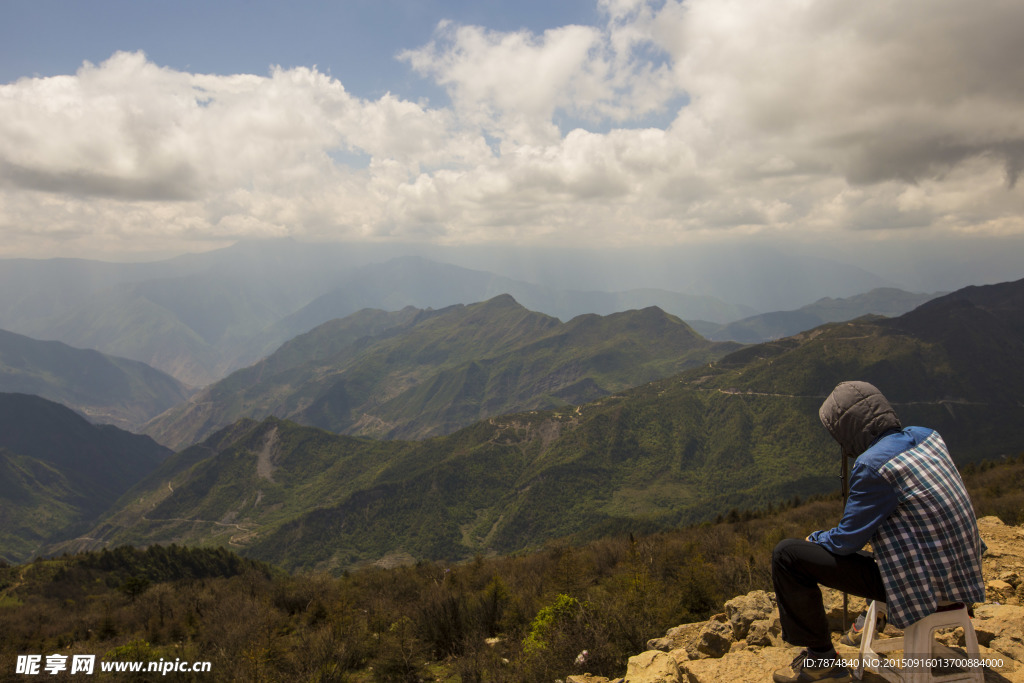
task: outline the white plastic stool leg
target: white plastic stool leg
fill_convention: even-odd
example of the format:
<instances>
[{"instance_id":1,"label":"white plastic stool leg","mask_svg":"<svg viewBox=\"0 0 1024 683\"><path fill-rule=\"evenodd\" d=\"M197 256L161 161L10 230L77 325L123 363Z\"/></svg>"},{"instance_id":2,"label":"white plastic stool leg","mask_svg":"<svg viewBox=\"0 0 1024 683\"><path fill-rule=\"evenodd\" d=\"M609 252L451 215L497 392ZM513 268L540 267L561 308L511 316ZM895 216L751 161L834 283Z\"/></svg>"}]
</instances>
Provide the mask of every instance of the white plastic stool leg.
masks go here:
<instances>
[{"instance_id":1,"label":"white plastic stool leg","mask_svg":"<svg viewBox=\"0 0 1024 683\"><path fill-rule=\"evenodd\" d=\"M875 640L877 615L880 605L875 601L871 601L866 616L861 641L857 668L854 675L860 681L863 677L863 671L868 670L881 676L892 683L899 683L904 680L902 673L899 669L886 664L882 654L902 649L904 639L898 638Z\"/></svg>"},{"instance_id":2,"label":"white plastic stool leg","mask_svg":"<svg viewBox=\"0 0 1024 683\"><path fill-rule=\"evenodd\" d=\"M932 675L930 666L915 667L914 672L918 678L905 677L907 681L938 682L968 681L982 683L984 675L979 661L980 655L977 639L966 606L962 606L958 609L936 612L910 626L904 633L905 656L923 659L946 657L954 659L969 660L972 666L961 672L939 675ZM962 656L957 652L934 641L934 632L939 629L957 627L958 625L964 629L966 656Z\"/></svg>"},{"instance_id":3,"label":"white plastic stool leg","mask_svg":"<svg viewBox=\"0 0 1024 683\"><path fill-rule=\"evenodd\" d=\"M965 605L958 609L936 612L916 622L906 629L903 637L876 640L875 619L878 607L874 601L869 608L861 641L859 662L854 676L862 679L864 670L872 671L893 682L912 683L940 682L945 683L962 682L983 683L984 675L980 663L980 653L976 635ZM965 633L966 658L957 652L934 641L934 633L937 629L961 626ZM972 665L968 670L947 674L934 675L928 661L936 656L957 659L968 659ZM902 650L905 659L920 660L919 665L901 669L885 662L879 654Z\"/></svg>"}]
</instances>

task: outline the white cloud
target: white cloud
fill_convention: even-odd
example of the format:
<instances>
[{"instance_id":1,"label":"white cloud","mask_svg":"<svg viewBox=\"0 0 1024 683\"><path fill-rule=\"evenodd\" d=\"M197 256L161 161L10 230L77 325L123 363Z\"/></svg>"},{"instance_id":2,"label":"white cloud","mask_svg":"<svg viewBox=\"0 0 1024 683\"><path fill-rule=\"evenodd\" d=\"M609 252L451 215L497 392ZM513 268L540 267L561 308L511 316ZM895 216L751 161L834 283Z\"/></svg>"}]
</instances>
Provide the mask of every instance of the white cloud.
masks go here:
<instances>
[{"instance_id":1,"label":"white cloud","mask_svg":"<svg viewBox=\"0 0 1024 683\"><path fill-rule=\"evenodd\" d=\"M556 109L581 106L582 101L596 96L591 92L601 79L590 72L589 52L596 48L599 35L592 27L571 26L550 30L538 38L526 32L499 33L472 26L454 26L445 22L438 27L437 37L428 46L400 55L416 70L433 78L448 89L460 118L514 144L556 140L559 132L551 121Z\"/></svg>"},{"instance_id":2,"label":"white cloud","mask_svg":"<svg viewBox=\"0 0 1024 683\"><path fill-rule=\"evenodd\" d=\"M600 244L675 242L695 233L825 235L838 230L1003 234L1024 233L1024 192L1017 178L1024 163L1024 53L1016 28L1024 24L1024 5L1007 0L968 5L950 0L844 3L738 0L596 0L606 23L596 26L563 26L538 34L441 23L430 43L399 55L414 71L434 80L450 94L450 106L431 106L389 93L373 101L353 97L336 79L313 68L273 69L265 76L193 74L160 67L140 53L118 53L99 65L85 64L76 74L0 84L0 228L10 244L31 242L158 245L163 240L200 240L283 234L469 242L513 240ZM664 129L642 124L670 106L678 107ZM338 152L366 157L366 168L347 168ZM591 129L564 130L566 120Z\"/></svg>"},{"instance_id":3,"label":"white cloud","mask_svg":"<svg viewBox=\"0 0 1024 683\"><path fill-rule=\"evenodd\" d=\"M450 111L428 109L389 94L373 102L351 97L339 82L313 69L274 69L268 76L188 74L158 67L140 53L118 53L99 65L85 64L75 75L21 80L0 87L0 226L7 234L64 236L96 241L130 235L146 248L164 236L170 239L217 240L285 234L316 234L339 229L357 237L372 234L384 215L389 194L420 172L421 167L477 162L492 155L480 133L455 130ZM363 173L334 164L329 152L341 149L365 153L377 161Z\"/></svg>"},{"instance_id":4,"label":"white cloud","mask_svg":"<svg viewBox=\"0 0 1024 683\"><path fill-rule=\"evenodd\" d=\"M1018 28L1024 21L1024 5L1010 2L983 3L969 8L958 2L916 0L895 5L877 0L859 3L781 2L771 4L733 1L691 3L673 51L680 80L695 99L695 109L721 134L756 140L755 153L781 150L798 162L809 156L825 160L852 183L871 183L894 179L911 182L937 176L966 159L988 153L1011 167L1019 162L1024 132L1024 77Z\"/></svg>"},{"instance_id":5,"label":"white cloud","mask_svg":"<svg viewBox=\"0 0 1024 683\"><path fill-rule=\"evenodd\" d=\"M600 2L610 21L604 28L572 25L549 30L538 36L524 30L502 33L475 26L457 26L445 21L438 26L434 40L424 47L400 54L417 72L432 78L447 89L460 119L482 128L511 148L519 145L550 144L556 142L561 134L554 120L558 112L582 121L624 123L663 109L666 104L681 94L656 35L655 16L646 3L633 1L610 3Z\"/></svg>"}]
</instances>

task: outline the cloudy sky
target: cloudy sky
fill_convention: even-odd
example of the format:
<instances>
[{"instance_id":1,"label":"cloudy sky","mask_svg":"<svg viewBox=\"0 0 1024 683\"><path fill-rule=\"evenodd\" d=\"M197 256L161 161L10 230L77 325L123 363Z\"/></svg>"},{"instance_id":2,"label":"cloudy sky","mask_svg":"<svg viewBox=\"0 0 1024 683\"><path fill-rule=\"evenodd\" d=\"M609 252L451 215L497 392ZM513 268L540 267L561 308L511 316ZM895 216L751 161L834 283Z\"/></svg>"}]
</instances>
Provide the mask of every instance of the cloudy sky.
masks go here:
<instances>
[{"instance_id":1,"label":"cloudy sky","mask_svg":"<svg viewBox=\"0 0 1024 683\"><path fill-rule=\"evenodd\" d=\"M855 247L863 254L894 244L960 250L965 246L1017 244L1024 233L1024 4L1016 0L866 0L855 2L800 0L357 0L284 3L248 0L170 2L6 0L0 17L0 256L88 256L112 259L207 250L249 236L490 246L673 247L704 242Z\"/></svg>"}]
</instances>

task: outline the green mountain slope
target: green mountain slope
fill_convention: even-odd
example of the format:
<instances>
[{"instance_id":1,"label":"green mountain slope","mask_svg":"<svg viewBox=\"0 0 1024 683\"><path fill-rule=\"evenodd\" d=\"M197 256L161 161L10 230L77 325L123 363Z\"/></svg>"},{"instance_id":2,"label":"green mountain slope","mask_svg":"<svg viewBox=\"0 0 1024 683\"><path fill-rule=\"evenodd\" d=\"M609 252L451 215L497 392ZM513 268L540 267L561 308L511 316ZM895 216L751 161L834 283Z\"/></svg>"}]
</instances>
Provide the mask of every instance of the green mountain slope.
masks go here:
<instances>
[{"instance_id":1,"label":"green mountain slope","mask_svg":"<svg viewBox=\"0 0 1024 683\"><path fill-rule=\"evenodd\" d=\"M578 403L674 373L686 367L708 361L737 347L706 342L679 319L653 308L604 316L580 316L567 323L526 309L506 294L482 303L427 312L411 308L392 313L368 310L325 324L285 344L265 360L237 372L152 421L144 430L159 441L179 449L242 417L261 419L271 414L337 432L392 438L420 438L449 432L490 415Z\"/></svg>"},{"instance_id":2,"label":"green mountain slope","mask_svg":"<svg viewBox=\"0 0 1024 683\"><path fill-rule=\"evenodd\" d=\"M91 424L68 408L36 396L0 392L0 520L0 557L26 560L48 539L73 532L91 521L129 488L152 471L169 452L148 437L128 433L112 426Z\"/></svg>"},{"instance_id":3,"label":"green mountain slope","mask_svg":"<svg viewBox=\"0 0 1024 683\"><path fill-rule=\"evenodd\" d=\"M1024 281L945 296L896 319L867 319L826 325L792 338L742 349L714 363L580 406L489 418L444 437L417 442L384 442L340 436L269 417L262 422L241 421L171 459L125 497L83 541L60 548L90 547L90 543L179 541L228 544L247 555L291 567L343 568L361 562L416 558L459 559L478 553L518 551L557 537L591 538L623 530L648 531L711 518L735 508L747 509L835 489L839 465L838 448L818 422L817 407L838 381L855 378L875 382L891 399L905 424L922 424L940 430L958 463L1020 452L1024 443L1024 409L1018 397L1024 378Z\"/></svg>"},{"instance_id":4,"label":"green mountain slope","mask_svg":"<svg viewBox=\"0 0 1024 683\"><path fill-rule=\"evenodd\" d=\"M382 465L399 457L415 444L346 437L270 418L260 423L245 419L168 458L155 472L121 499L115 509L97 528L61 548L94 548L97 539L106 542L131 538L133 543L149 543L146 539L173 538L179 543L205 544L211 541L241 549L249 545L257 531L273 528L301 516L313 507L337 503L370 484Z\"/></svg>"},{"instance_id":5,"label":"green mountain slope","mask_svg":"<svg viewBox=\"0 0 1024 683\"><path fill-rule=\"evenodd\" d=\"M177 380L143 363L107 355L91 350L76 349L60 342L42 341L0 330L0 392L33 394L67 405L97 422L114 425L126 429L133 429L187 398L190 392Z\"/></svg>"},{"instance_id":6,"label":"green mountain slope","mask_svg":"<svg viewBox=\"0 0 1024 683\"><path fill-rule=\"evenodd\" d=\"M0 447L0 519L4 520L0 528L0 557L7 561L28 560L39 548L42 542L57 532L70 527L81 518L79 507L82 502L82 495L60 471L47 463L34 458L19 455Z\"/></svg>"}]
</instances>

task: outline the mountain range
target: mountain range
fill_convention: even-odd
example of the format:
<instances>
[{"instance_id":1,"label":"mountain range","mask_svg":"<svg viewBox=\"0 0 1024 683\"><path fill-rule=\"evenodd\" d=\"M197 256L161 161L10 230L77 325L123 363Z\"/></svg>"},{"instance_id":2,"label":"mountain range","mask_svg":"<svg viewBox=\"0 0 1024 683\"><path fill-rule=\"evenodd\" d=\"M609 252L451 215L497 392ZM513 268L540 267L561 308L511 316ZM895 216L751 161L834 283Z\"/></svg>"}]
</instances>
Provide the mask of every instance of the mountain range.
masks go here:
<instances>
[{"instance_id":1,"label":"mountain range","mask_svg":"<svg viewBox=\"0 0 1024 683\"><path fill-rule=\"evenodd\" d=\"M626 531L648 531L708 519L736 508L757 508L799 496L833 491L839 467L838 449L817 421L817 407L838 381L857 378L875 383L890 399L905 423L938 428L959 464L1019 451L1024 440L1024 410L1018 394L1024 383L1024 281L956 291L895 318L870 317L824 325L778 341L749 346L676 375L580 405L490 417L448 435L417 441L386 441L339 435L277 418L242 419L174 455L126 494L84 535L50 547L51 551L99 547L106 544L171 542L227 544L249 556L287 566L338 570L363 562L394 562L418 558L459 559L490 552L506 553L535 547L553 538L587 539Z\"/></svg>"},{"instance_id":2,"label":"mountain range","mask_svg":"<svg viewBox=\"0 0 1024 683\"><path fill-rule=\"evenodd\" d=\"M485 302L424 310L408 307L396 312L369 309L324 324L292 340L264 360L236 372L154 419L143 431L175 449L182 448L243 417L260 419L272 415L336 432L386 438L421 438L448 433L484 418L505 413L578 404L708 362L738 348L737 344L708 342L679 319L654 307L603 316L582 314L565 323L553 317L526 309L506 293Z\"/></svg>"},{"instance_id":3,"label":"mountain range","mask_svg":"<svg viewBox=\"0 0 1024 683\"><path fill-rule=\"evenodd\" d=\"M241 243L224 249L148 263L110 263L72 259L33 260L17 259L0 260L0 328L37 339L57 341L147 363L192 387L203 387L268 355L285 342L326 322L371 307L395 312L405 307L436 308L482 301L507 292L528 308L566 321L585 313L606 314L655 306L682 319L723 324L757 314L761 309L715 294L716 289L736 297L740 283L759 276L758 294L781 289L786 295L756 297L757 302L794 301L806 291L845 297L887 283L865 271L834 263L757 251L745 254L730 265L718 257L708 260L691 253L677 263L648 265L646 278L625 278L613 260L585 270L566 255L519 254L516 271L535 274L536 280L511 278L481 269L442 262L462 252L438 252L432 259L382 247L335 244L304 244L286 240Z\"/></svg>"},{"instance_id":4,"label":"mountain range","mask_svg":"<svg viewBox=\"0 0 1024 683\"><path fill-rule=\"evenodd\" d=\"M754 311L749 307L730 304L710 295L697 296L656 289L639 289L617 292L558 289L503 277L484 271L440 263L418 256L406 256L359 268L340 286L325 293L283 320L274 328L280 338L289 338L332 319L344 317L363 308L398 310L407 306L422 308L441 308L458 303L469 304L507 293L529 309L567 321L579 315L590 314L606 315L617 312L656 306L678 317L726 321L746 316Z\"/></svg>"}]
</instances>

